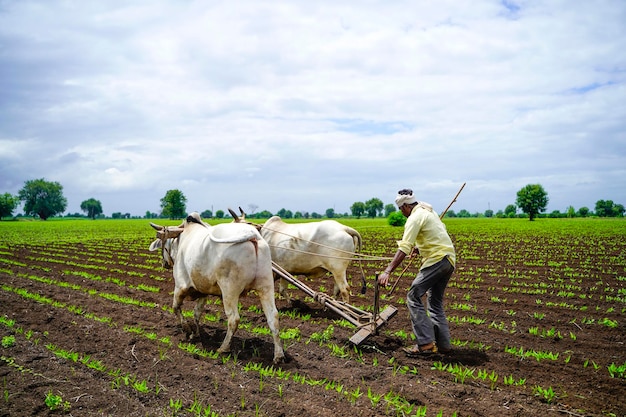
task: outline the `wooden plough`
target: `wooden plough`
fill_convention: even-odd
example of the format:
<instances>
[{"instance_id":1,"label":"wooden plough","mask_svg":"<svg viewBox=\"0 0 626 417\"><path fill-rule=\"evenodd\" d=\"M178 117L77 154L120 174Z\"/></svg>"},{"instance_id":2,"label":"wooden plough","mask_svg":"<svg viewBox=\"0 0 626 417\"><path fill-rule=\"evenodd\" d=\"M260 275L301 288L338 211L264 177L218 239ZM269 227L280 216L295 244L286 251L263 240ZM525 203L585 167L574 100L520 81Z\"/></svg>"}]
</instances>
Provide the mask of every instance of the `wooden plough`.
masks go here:
<instances>
[{"instance_id":1,"label":"wooden plough","mask_svg":"<svg viewBox=\"0 0 626 417\"><path fill-rule=\"evenodd\" d=\"M377 277L376 276L375 289L374 314L373 314L360 309L342 301L338 301L324 293L315 291L302 282L298 280L276 262L272 261L272 268L275 274L284 279L298 288L311 297L322 306L331 310L358 328L357 333L350 338L350 342L357 346L373 334L377 334L380 327L386 324L388 320L394 316L397 312L397 308L388 305L383 311L379 313L378 303L379 295L379 286ZM237 215L232 209L228 209L235 222L245 222L260 229L264 226L262 225L246 222L244 210L240 207L241 216ZM362 293L365 293L365 280L363 280L363 286Z\"/></svg>"},{"instance_id":2,"label":"wooden plough","mask_svg":"<svg viewBox=\"0 0 626 417\"><path fill-rule=\"evenodd\" d=\"M297 279L279 265L272 261L272 270L279 276L295 286L311 297L322 306L331 310L348 321L360 330L348 340L357 346L363 342L373 334L377 334L380 327L386 324L388 320L394 316L398 310L392 306L387 306L383 311L379 313L378 296L378 281L376 278L375 290L374 313L369 313L342 301L334 299L324 293L315 291L302 282Z\"/></svg>"}]
</instances>

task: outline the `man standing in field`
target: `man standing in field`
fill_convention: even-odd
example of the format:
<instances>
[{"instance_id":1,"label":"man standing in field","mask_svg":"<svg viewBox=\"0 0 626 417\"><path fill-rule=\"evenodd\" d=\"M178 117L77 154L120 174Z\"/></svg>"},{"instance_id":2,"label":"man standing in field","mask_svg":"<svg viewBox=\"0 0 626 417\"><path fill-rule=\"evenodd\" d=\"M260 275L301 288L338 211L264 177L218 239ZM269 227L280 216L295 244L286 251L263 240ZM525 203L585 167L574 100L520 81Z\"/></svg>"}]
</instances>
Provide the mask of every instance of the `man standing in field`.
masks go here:
<instances>
[{"instance_id":1,"label":"man standing in field","mask_svg":"<svg viewBox=\"0 0 626 417\"><path fill-rule=\"evenodd\" d=\"M418 344L403 349L408 356L414 356L439 352L448 353L452 351L448 323L443 307L443 297L449 280L453 272L456 258L454 247L445 226L430 204L417 201L411 189L404 189L399 191L395 201L402 214L407 218L402 239L398 244L398 249L394 257L385 270L378 277L378 283L384 286L388 284L391 273L402 263L406 256L411 254L413 248L417 248L422 258L422 265L407 294L407 305L409 309L413 330ZM428 316L421 299L427 293L428 305Z\"/></svg>"}]
</instances>

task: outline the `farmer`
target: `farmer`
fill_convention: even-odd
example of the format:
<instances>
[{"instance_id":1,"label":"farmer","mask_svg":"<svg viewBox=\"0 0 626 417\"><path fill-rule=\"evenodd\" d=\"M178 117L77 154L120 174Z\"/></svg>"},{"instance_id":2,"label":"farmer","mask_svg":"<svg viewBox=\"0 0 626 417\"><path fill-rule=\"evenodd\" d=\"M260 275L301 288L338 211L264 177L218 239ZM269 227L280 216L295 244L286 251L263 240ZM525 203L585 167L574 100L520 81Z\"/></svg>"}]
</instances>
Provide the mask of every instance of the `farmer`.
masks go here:
<instances>
[{"instance_id":1,"label":"farmer","mask_svg":"<svg viewBox=\"0 0 626 417\"><path fill-rule=\"evenodd\" d=\"M430 204L417 201L411 189L403 189L398 192L395 203L407 219L404 229L402 240L398 242L398 250L386 269L378 277L379 284L385 286L389 283L390 275L416 247L422 258L422 265L407 294L407 304L417 344L403 349L408 356L414 356L439 352L448 354L452 351L448 324L443 307L443 296L449 280L454 270L455 258L455 249L443 223ZM428 316L421 299L427 293L429 315Z\"/></svg>"}]
</instances>

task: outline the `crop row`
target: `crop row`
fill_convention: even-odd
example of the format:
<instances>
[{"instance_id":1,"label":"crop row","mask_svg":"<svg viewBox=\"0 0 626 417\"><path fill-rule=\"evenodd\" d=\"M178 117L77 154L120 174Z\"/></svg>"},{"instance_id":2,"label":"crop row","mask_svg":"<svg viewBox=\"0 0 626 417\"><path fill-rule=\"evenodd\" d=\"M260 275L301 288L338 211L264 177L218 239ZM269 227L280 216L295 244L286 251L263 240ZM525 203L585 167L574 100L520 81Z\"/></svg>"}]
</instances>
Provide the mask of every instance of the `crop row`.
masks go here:
<instances>
[{"instance_id":1,"label":"crop row","mask_svg":"<svg viewBox=\"0 0 626 417\"><path fill-rule=\"evenodd\" d=\"M321 377L300 369L273 368L283 376L266 376L270 370L254 360L217 355L199 343L177 342L171 330L175 323L170 307L171 273L160 269L158 255L146 253L153 234L145 224L124 225L125 230L117 235L94 224L77 223L77 233L63 233L45 237L45 230L55 231L54 225L43 225L36 236L28 230L43 224L28 225L24 233L0 244L0 274L11 279L12 285L2 283L2 291L41 304L66 311L97 326L132 335L153 345L156 361L165 361L173 349L199 361L218 362L228 373L254 375L255 390L284 398L295 383L332 394L334 399L389 414L422 415L426 408L400 392L398 387L432 380L454 392L454 387L470 385L485 395L530 395L553 407L562 404L598 404L592 389L567 382L576 380L621 386L626 360L620 350L609 348L623 342L623 315L626 311L626 267L624 233L600 223L597 228L559 223L558 230L541 230L536 224L450 221L446 223L458 250L457 269L449 285L447 309L455 346L462 356L437 358L432 362L408 361L386 347L415 342L406 317L405 294L420 262L410 267L393 296L382 290L381 302L399 307L400 314L385 326L374 344L358 349L344 343L355 329L349 323L321 310L311 298L296 294L303 304L314 307L304 309L280 308L282 333L287 353L315 350L321 357L336 358L354 369L372 368L377 373L398 381L388 391L364 380L351 382L338 377ZM242 315L240 343L253 359L263 356L257 337L268 339L261 312L251 296L239 306L250 313ZM367 254L384 257L392 254L401 228L361 228ZM78 361L62 358L96 373L99 360L109 372L118 368L141 388L144 379L152 397L156 390L155 378L80 351ZM199 409L215 411L215 403L173 396L164 405L174 414L186 411L199 415ZM219 302L212 301L213 308L202 317L208 328L224 328ZM72 351L66 343L48 339L49 352L59 358ZM368 261L363 263L370 290L382 262ZM372 312L371 289L367 295L353 294L353 305ZM242 392L240 410L262 408L262 402ZM333 286L331 278L306 283L322 292ZM170 321L166 328L145 317L153 313ZM120 378L115 389L138 390ZM24 366L4 351L5 364ZM302 331L301 323L313 324L319 331ZM140 321L131 320L137 310L144 312ZM606 415L619 408L607 405ZM184 316L189 318L193 311L185 309ZM14 229L9 224L3 232ZM545 222L541 226L558 224Z\"/></svg>"}]
</instances>

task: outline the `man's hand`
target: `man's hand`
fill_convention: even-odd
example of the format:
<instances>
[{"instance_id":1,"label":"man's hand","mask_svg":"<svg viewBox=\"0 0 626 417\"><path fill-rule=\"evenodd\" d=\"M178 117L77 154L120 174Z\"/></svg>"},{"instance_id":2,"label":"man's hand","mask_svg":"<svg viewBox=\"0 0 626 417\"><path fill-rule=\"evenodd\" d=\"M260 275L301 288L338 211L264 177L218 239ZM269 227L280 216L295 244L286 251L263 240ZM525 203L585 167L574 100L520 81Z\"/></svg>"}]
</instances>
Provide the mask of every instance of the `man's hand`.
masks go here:
<instances>
[{"instance_id":1,"label":"man's hand","mask_svg":"<svg viewBox=\"0 0 626 417\"><path fill-rule=\"evenodd\" d=\"M398 249L391 262L383 272L379 274L378 279L378 283L383 286L388 285L390 277L390 273L393 272L396 267L401 264L404 259L407 255L405 253Z\"/></svg>"},{"instance_id":2,"label":"man's hand","mask_svg":"<svg viewBox=\"0 0 626 417\"><path fill-rule=\"evenodd\" d=\"M378 275L378 281L379 285L386 286L388 285L390 277L390 274L386 272L383 272Z\"/></svg>"}]
</instances>

